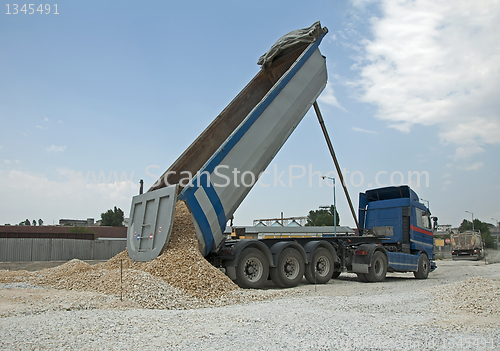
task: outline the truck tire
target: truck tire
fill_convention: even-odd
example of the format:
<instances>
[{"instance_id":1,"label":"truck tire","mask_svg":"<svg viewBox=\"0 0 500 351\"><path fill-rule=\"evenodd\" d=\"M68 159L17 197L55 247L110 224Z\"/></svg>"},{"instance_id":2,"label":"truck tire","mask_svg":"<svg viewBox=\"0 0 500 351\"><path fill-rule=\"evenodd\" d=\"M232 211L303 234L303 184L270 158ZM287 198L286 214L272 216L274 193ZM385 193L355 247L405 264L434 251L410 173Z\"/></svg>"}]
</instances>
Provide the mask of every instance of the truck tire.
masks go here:
<instances>
[{"instance_id":1,"label":"truck tire","mask_svg":"<svg viewBox=\"0 0 500 351\"><path fill-rule=\"evenodd\" d=\"M236 283L243 288L260 289L266 282L269 275L269 263L265 255L259 250L255 248L246 248L240 255L236 269Z\"/></svg>"},{"instance_id":2,"label":"truck tire","mask_svg":"<svg viewBox=\"0 0 500 351\"><path fill-rule=\"evenodd\" d=\"M420 279L425 279L428 277L430 265L429 259L425 253L421 253L421 254L418 261L418 270L414 272L414 274L415 278Z\"/></svg>"},{"instance_id":3,"label":"truck tire","mask_svg":"<svg viewBox=\"0 0 500 351\"><path fill-rule=\"evenodd\" d=\"M367 275L368 274L362 273L356 273L359 281L362 282L366 282L364 283L368 282Z\"/></svg>"},{"instance_id":4,"label":"truck tire","mask_svg":"<svg viewBox=\"0 0 500 351\"><path fill-rule=\"evenodd\" d=\"M477 259L475 260L479 261L484 259L484 253L482 249L480 250L479 250L477 254Z\"/></svg>"},{"instance_id":5,"label":"truck tire","mask_svg":"<svg viewBox=\"0 0 500 351\"><path fill-rule=\"evenodd\" d=\"M324 284L328 282L331 278L333 273L334 265L332 254L328 250L324 248L320 247L314 251L312 259L310 263L306 265L305 271L305 275L308 282L312 284Z\"/></svg>"},{"instance_id":6,"label":"truck tire","mask_svg":"<svg viewBox=\"0 0 500 351\"><path fill-rule=\"evenodd\" d=\"M278 259L277 267L271 267L270 272L271 278L275 285L281 288L288 288L297 286L302 279L305 269L305 263L303 257L296 249L290 248L286 248L281 253Z\"/></svg>"},{"instance_id":7,"label":"truck tire","mask_svg":"<svg viewBox=\"0 0 500 351\"><path fill-rule=\"evenodd\" d=\"M387 273L388 261L386 256L383 252L379 251L375 251L372 257L371 263L368 274L366 274L366 279L370 282L379 282L384 281Z\"/></svg>"}]
</instances>

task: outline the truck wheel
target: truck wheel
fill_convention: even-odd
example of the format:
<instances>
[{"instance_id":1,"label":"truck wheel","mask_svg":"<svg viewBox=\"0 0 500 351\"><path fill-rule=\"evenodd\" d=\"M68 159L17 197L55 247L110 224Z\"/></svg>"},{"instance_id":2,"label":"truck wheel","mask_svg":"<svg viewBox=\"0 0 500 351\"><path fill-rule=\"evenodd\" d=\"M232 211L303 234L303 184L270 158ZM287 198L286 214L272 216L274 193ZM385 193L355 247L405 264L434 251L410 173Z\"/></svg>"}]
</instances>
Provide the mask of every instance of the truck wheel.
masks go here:
<instances>
[{"instance_id":1,"label":"truck wheel","mask_svg":"<svg viewBox=\"0 0 500 351\"><path fill-rule=\"evenodd\" d=\"M387 258L384 253L380 251L376 251L373 255L371 265L369 268L369 273L365 275L369 282L380 282L384 280L386 276L388 264Z\"/></svg>"},{"instance_id":2,"label":"truck wheel","mask_svg":"<svg viewBox=\"0 0 500 351\"><path fill-rule=\"evenodd\" d=\"M484 255L483 250L479 250L477 254L477 259L475 260L479 261L483 259L484 259Z\"/></svg>"},{"instance_id":3,"label":"truck wheel","mask_svg":"<svg viewBox=\"0 0 500 351\"><path fill-rule=\"evenodd\" d=\"M359 281L362 282L368 282L367 275L368 274L362 273L356 273Z\"/></svg>"},{"instance_id":4,"label":"truck wheel","mask_svg":"<svg viewBox=\"0 0 500 351\"><path fill-rule=\"evenodd\" d=\"M415 278L420 279L425 279L428 277L430 265L429 260L426 254L422 253L419 258L418 263L418 269L414 274Z\"/></svg>"},{"instance_id":5,"label":"truck wheel","mask_svg":"<svg viewBox=\"0 0 500 351\"><path fill-rule=\"evenodd\" d=\"M333 258L331 254L327 249L323 248L317 248L314 252L311 262L307 266L306 264L305 274L307 281L312 284L324 284L328 282L331 278L333 273L334 264L333 263Z\"/></svg>"},{"instance_id":6,"label":"truck wheel","mask_svg":"<svg viewBox=\"0 0 500 351\"><path fill-rule=\"evenodd\" d=\"M267 281L269 274L269 264L265 255L259 250L255 248L247 248L241 253L236 270L236 282L239 287L256 289L261 288Z\"/></svg>"},{"instance_id":7,"label":"truck wheel","mask_svg":"<svg viewBox=\"0 0 500 351\"><path fill-rule=\"evenodd\" d=\"M287 248L282 251L278 259L278 263L276 267L271 267L270 272L271 278L275 285L281 288L286 288L295 287L301 281L304 274L305 266L304 260L301 254L296 250L292 248Z\"/></svg>"}]
</instances>

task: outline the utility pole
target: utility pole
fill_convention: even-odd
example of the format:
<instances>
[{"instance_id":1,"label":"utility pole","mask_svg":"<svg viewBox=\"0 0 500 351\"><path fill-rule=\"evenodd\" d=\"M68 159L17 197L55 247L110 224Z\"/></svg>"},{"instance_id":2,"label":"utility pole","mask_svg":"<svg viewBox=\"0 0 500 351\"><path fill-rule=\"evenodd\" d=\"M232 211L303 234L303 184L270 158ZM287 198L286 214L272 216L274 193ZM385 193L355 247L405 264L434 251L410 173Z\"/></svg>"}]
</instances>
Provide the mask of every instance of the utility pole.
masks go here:
<instances>
[{"instance_id":1,"label":"utility pole","mask_svg":"<svg viewBox=\"0 0 500 351\"><path fill-rule=\"evenodd\" d=\"M472 229L474 232L474 217L472 212L466 210L465 212L470 213L472 217Z\"/></svg>"},{"instance_id":2,"label":"utility pole","mask_svg":"<svg viewBox=\"0 0 500 351\"><path fill-rule=\"evenodd\" d=\"M498 247L499 237L500 229L500 225L498 220L494 218L490 218L496 221L498 230L496 237L497 249Z\"/></svg>"}]
</instances>

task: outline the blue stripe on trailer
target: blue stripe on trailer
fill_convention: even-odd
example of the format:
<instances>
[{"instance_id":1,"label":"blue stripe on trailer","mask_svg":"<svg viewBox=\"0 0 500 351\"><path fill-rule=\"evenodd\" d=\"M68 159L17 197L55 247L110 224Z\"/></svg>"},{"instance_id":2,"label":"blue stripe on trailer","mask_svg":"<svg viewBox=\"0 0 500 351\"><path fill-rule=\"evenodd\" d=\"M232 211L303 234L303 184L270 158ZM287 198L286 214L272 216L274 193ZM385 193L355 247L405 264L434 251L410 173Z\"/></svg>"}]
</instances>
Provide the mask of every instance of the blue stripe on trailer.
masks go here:
<instances>
[{"instance_id":1,"label":"blue stripe on trailer","mask_svg":"<svg viewBox=\"0 0 500 351\"><path fill-rule=\"evenodd\" d=\"M205 255L209 253L212 249L214 240L210 225L205 214L202 209L197 199L195 198L194 193L190 193L188 197L183 199L186 201L197 222L205 240L206 248Z\"/></svg>"},{"instance_id":2,"label":"blue stripe on trailer","mask_svg":"<svg viewBox=\"0 0 500 351\"><path fill-rule=\"evenodd\" d=\"M277 82L275 86L264 98L250 113L245 119L237 130L232 134L228 138L200 170L201 175L204 172L212 173L216 167L220 164L225 157L240 140L244 135L290 81L308 60L318 47L326 33L322 32L318 39L307 48L288 72ZM185 187L179 196L179 199L184 200L188 195L188 193L195 193L201 183L197 181L197 174L188 186Z\"/></svg>"},{"instance_id":3,"label":"blue stripe on trailer","mask_svg":"<svg viewBox=\"0 0 500 351\"><path fill-rule=\"evenodd\" d=\"M209 199L216 213L221 231L222 234L226 227L226 216L220 199L208 177L207 173L203 173L201 177L200 176L201 183L205 192Z\"/></svg>"}]
</instances>

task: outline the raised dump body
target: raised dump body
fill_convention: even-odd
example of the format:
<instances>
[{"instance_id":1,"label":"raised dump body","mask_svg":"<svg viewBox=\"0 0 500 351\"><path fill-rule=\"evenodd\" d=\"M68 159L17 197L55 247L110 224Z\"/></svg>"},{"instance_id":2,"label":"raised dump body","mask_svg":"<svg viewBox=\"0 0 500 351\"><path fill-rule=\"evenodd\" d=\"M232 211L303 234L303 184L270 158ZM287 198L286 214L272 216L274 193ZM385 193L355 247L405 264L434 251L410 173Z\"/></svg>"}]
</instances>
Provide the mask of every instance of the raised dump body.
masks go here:
<instances>
[{"instance_id":1,"label":"raised dump body","mask_svg":"<svg viewBox=\"0 0 500 351\"><path fill-rule=\"evenodd\" d=\"M262 69L169 168L148 192L133 198L130 215L131 221L128 232L128 252L131 258L137 261L148 261L158 256L168 244L173 219L175 204L178 199L185 201L191 212L201 252L205 256L219 248L223 241L226 224L255 183L326 86L327 79L326 62L318 47L327 30L318 22L308 28L292 32L281 38L261 60Z\"/></svg>"},{"instance_id":2,"label":"raised dump body","mask_svg":"<svg viewBox=\"0 0 500 351\"><path fill-rule=\"evenodd\" d=\"M453 233L450 235L452 248L452 259L463 258L468 258L480 260L484 258L484 246L482 237L480 231L468 231L460 233Z\"/></svg>"},{"instance_id":3,"label":"raised dump body","mask_svg":"<svg viewBox=\"0 0 500 351\"><path fill-rule=\"evenodd\" d=\"M304 275L309 283L325 283L345 271L356 273L362 282L379 282L384 280L387 272L413 272L416 278L425 279L435 267L433 260L433 236L428 208L419 202L417 194L407 186L373 189L360 194L358 234L347 227L298 227L280 229L245 228L229 238L226 224L255 183L326 86L327 76L325 59L317 48L327 31L318 22L309 28L292 32L282 38L261 58L262 68L254 78L172 165L148 192L134 197L131 207L127 246L130 257L137 261L149 261L160 255L168 243L177 200L185 201L191 213L201 252L209 262L223 271L240 286L246 288L262 288L270 278L277 287L293 287L300 283ZM314 105L331 153L333 149L317 105Z\"/></svg>"}]
</instances>

